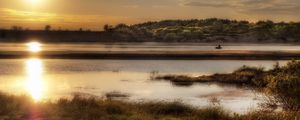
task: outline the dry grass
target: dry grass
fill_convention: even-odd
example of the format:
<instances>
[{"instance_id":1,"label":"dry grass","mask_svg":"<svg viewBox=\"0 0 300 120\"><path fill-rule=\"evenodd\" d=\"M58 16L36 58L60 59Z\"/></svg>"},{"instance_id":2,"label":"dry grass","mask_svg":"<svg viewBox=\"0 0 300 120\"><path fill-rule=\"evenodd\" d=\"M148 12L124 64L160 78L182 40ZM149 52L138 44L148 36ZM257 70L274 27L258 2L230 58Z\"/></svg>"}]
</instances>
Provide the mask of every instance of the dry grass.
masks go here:
<instances>
[{"instance_id":1,"label":"dry grass","mask_svg":"<svg viewBox=\"0 0 300 120\"><path fill-rule=\"evenodd\" d=\"M205 108L197 108L189 106L179 102L159 102L137 103L130 103L118 101L108 100L99 99L91 97L87 97L75 96L71 99L61 99L54 103L50 102L46 102L36 103L32 101L29 97L23 96L12 96L4 94L0 94L0 101L1 105L0 110L0 120L32 120L30 119L39 120L276 120L297 120L299 117L299 112L278 112L278 113L267 111L256 111L243 115L236 114L232 114L218 106L214 106Z\"/></svg>"}]
</instances>

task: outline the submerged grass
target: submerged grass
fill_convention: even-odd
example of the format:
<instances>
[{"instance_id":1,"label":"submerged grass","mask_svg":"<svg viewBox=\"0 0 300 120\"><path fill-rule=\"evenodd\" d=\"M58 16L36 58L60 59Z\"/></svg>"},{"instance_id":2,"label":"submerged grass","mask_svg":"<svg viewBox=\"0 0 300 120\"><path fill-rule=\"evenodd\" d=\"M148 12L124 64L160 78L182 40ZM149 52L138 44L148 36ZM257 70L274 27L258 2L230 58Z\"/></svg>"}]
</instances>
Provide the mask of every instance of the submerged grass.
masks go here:
<instances>
[{"instance_id":1,"label":"submerged grass","mask_svg":"<svg viewBox=\"0 0 300 120\"><path fill-rule=\"evenodd\" d=\"M185 76L168 75L164 76L158 76L156 80L166 80L170 81L175 84L188 84L190 85L194 83L218 83L234 85L241 86L248 86L256 89L268 95L268 101L272 101L268 106L281 106L284 110L293 111L300 111L300 61L293 60L289 62L284 66L279 66L279 64L274 65L274 68L269 70L265 70L262 68L244 66L233 72L228 74L217 74L206 76L193 77Z\"/></svg>"},{"instance_id":2,"label":"submerged grass","mask_svg":"<svg viewBox=\"0 0 300 120\"><path fill-rule=\"evenodd\" d=\"M228 74L217 74L206 76L193 77L181 75L173 75L157 76L156 79L159 80L168 80L174 83L179 83L177 84L183 83L181 84L186 84L190 83L190 84L198 82L203 83L209 83L213 82L217 83L234 84L240 85L255 86L263 86L267 84L263 82L258 82L256 81L261 81L262 77L266 74L265 73L263 68L258 68L252 67L244 66L240 68L232 73Z\"/></svg>"},{"instance_id":3,"label":"submerged grass","mask_svg":"<svg viewBox=\"0 0 300 120\"><path fill-rule=\"evenodd\" d=\"M110 100L106 100L89 97L74 96L72 99L61 99L55 102L42 102L36 103L31 100L31 98L24 96L12 96L4 94L0 94L0 101L1 105L0 110L0 120L276 120L298 120L299 116L299 112L277 112L277 113L269 111L254 111L244 115L234 114L224 110L218 106L213 106L205 108L197 108L186 105L180 102L159 102L137 103L130 103L118 101Z\"/></svg>"}]
</instances>

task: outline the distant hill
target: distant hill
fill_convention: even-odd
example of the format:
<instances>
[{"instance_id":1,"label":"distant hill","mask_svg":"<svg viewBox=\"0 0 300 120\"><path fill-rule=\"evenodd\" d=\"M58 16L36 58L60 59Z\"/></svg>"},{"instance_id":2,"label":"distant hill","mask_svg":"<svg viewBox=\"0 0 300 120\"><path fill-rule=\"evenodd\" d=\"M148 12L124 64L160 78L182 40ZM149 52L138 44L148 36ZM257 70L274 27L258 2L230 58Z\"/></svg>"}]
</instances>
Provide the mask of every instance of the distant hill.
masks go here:
<instances>
[{"instance_id":1,"label":"distant hill","mask_svg":"<svg viewBox=\"0 0 300 120\"><path fill-rule=\"evenodd\" d=\"M261 21L254 23L246 21L242 21L223 19L212 18L210 19L205 19L199 20L195 19L189 20L167 20L155 22L149 22L131 25L119 24L115 26L105 25L104 27L104 31L74 31L50 30L48 25L46 30L34 30L36 31L18 29L6 30L0 30L0 40L3 42L22 42L33 38L41 40L45 42L199 42L204 43L227 42L254 43L300 43L300 22L293 22L287 23L285 22L275 23L271 21Z\"/></svg>"}]
</instances>

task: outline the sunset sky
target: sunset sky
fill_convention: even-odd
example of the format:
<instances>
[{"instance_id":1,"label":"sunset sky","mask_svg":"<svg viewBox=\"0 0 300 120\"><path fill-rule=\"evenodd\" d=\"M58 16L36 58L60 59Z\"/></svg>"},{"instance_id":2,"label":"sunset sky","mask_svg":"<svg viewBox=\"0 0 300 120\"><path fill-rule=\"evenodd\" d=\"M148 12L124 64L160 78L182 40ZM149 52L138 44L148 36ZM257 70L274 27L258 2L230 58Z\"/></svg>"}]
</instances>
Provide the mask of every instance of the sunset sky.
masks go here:
<instances>
[{"instance_id":1,"label":"sunset sky","mask_svg":"<svg viewBox=\"0 0 300 120\"><path fill-rule=\"evenodd\" d=\"M132 24L147 21L169 19L198 19L215 17L220 18L224 18L253 21L270 19L276 21L300 21L300 0L0 0L0 28L9 28L13 25L17 25L32 29L42 29L45 25L50 24L55 29L60 27L66 29L78 29L81 27L87 29L100 30L104 24L114 24L121 23Z\"/></svg>"}]
</instances>

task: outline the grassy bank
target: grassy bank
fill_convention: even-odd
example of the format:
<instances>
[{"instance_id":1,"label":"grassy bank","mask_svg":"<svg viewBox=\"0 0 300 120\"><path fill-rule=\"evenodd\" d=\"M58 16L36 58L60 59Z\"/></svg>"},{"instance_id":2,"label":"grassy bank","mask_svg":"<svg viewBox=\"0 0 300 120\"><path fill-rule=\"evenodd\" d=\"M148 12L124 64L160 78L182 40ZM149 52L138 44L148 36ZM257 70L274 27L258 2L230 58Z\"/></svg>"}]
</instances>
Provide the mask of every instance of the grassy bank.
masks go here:
<instances>
[{"instance_id":1,"label":"grassy bank","mask_svg":"<svg viewBox=\"0 0 300 120\"><path fill-rule=\"evenodd\" d=\"M244 66L233 72L228 74L217 74L206 76L193 77L185 76L168 75L155 77L159 80L166 80L170 81L176 85L191 85L195 83L217 83L235 85L242 86L246 86L254 88L262 92L267 94L269 97L268 102L269 100L268 106L276 107L281 106L286 110L299 111L300 107L300 61L290 61L284 66L279 66L278 64L274 65L274 68L269 70L264 70L264 68L261 68Z\"/></svg>"},{"instance_id":2,"label":"grassy bank","mask_svg":"<svg viewBox=\"0 0 300 120\"><path fill-rule=\"evenodd\" d=\"M37 103L32 101L29 97L23 96L13 96L2 94L0 96L0 120L182 120L180 119L187 120L291 120L298 119L300 115L299 112L283 112L275 113L271 111L254 111L244 115L230 113L224 110L218 106L214 106L206 108L196 108L183 104L179 102L172 102L168 103L162 102L134 103L129 103L117 101L109 100L102 100L90 97L89 98L85 97L76 96L71 99L61 99L56 102L41 102Z\"/></svg>"}]
</instances>

